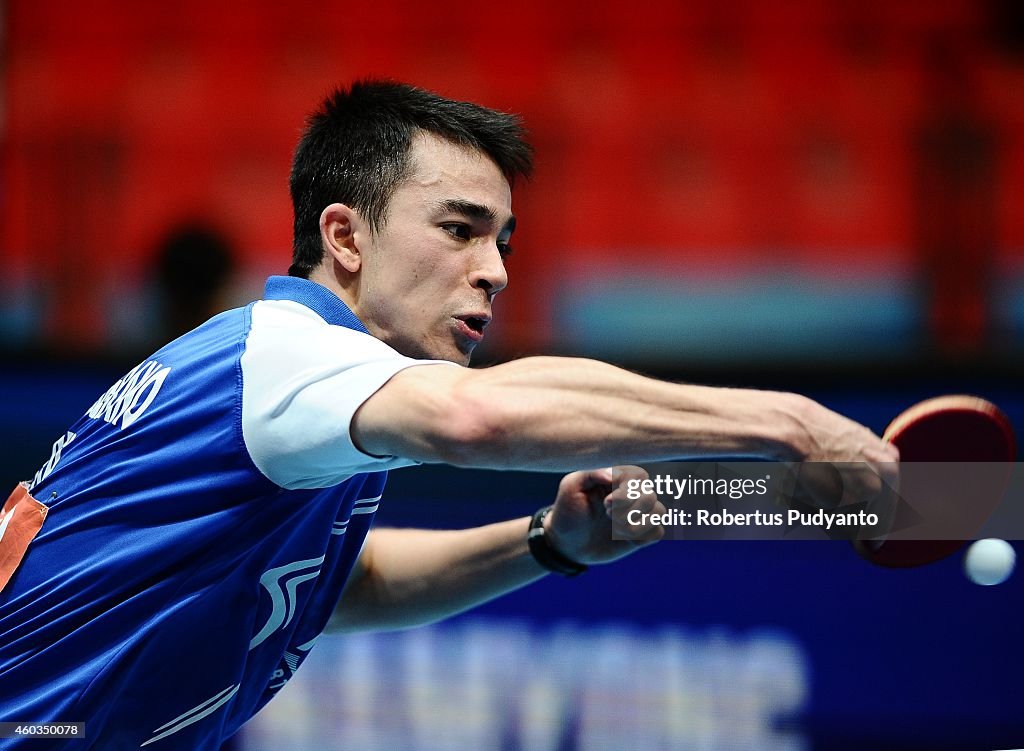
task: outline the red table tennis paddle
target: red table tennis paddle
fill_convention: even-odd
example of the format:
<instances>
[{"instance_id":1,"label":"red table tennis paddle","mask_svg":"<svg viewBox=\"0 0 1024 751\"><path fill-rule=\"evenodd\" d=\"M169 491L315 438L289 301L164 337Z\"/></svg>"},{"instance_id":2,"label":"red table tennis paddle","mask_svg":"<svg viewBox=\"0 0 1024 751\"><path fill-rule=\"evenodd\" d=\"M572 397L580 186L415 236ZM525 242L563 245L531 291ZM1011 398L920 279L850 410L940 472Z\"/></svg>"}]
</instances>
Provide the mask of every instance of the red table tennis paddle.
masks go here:
<instances>
[{"instance_id":1,"label":"red table tennis paddle","mask_svg":"<svg viewBox=\"0 0 1024 751\"><path fill-rule=\"evenodd\" d=\"M1015 437L1010 421L995 405L976 396L951 395L926 400L907 409L892 421L882 437L900 450L900 482L899 497L890 535L879 546L857 540L854 545L859 554L875 564L890 567L912 567L934 562L958 550L984 523L1003 498L1016 456ZM956 539L939 539L942 530L955 533Z\"/></svg>"}]
</instances>

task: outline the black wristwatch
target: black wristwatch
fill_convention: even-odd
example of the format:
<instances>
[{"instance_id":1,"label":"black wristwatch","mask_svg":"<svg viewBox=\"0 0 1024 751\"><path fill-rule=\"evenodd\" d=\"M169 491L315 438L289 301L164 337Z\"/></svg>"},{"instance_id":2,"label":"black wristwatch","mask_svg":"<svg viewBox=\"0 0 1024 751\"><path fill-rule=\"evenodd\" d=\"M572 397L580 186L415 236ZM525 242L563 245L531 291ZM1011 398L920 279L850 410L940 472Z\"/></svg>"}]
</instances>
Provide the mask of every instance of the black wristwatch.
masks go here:
<instances>
[{"instance_id":1,"label":"black wristwatch","mask_svg":"<svg viewBox=\"0 0 1024 751\"><path fill-rule=\"evenodd\" d=\"M586 571L587 565L574 561L556 550L550 543L547 538L544 527L544 520L551 510L552 506L540 508L533 516L529 528L527 540L530 551L536 561L547 570L568 577L576 576Z\"/></svg>"}]
</instances>

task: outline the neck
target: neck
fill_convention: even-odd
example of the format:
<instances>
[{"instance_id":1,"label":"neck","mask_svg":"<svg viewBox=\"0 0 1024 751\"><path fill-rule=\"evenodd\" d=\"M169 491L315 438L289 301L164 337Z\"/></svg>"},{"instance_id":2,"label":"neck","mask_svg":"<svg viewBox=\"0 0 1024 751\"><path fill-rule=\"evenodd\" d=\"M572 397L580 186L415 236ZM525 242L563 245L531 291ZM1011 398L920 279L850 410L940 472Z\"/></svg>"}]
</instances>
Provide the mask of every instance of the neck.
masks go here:
<instances>
[{"instance_id":1,"label":"neck","mask_svg":"<svg viewBox=\"0 0 1024 751\"><path fill-rule=\"evenodd\" d=\"M325 265L320 265L310 273L309 280L319 284L329 290L342 300L352 311L358 315L358 289L354 279L350 279L349 283L344 283Z\"/></svg>"}]
</instances>

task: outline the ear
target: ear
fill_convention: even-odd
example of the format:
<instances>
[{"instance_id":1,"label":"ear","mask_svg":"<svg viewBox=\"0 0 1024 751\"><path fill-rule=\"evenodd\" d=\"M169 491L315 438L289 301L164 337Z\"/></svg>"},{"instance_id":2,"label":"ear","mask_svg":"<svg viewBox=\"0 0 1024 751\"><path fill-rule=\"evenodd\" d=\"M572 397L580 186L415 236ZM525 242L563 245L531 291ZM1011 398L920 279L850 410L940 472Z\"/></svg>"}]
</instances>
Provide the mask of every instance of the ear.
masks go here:
<instances>
[{"instance_id":1,"label":"ear","mask_svg":"<svg viewBox=\"0 0 1024 751\"><path fill-rule=\"evenodd\" d=\"M325 253L350 273L358 273L362 259L357 239L363 233L364 223L357 211L343 204L335 203L327 206L321 214L319 224L322 243Z\"/></svg>"}]
</instances>

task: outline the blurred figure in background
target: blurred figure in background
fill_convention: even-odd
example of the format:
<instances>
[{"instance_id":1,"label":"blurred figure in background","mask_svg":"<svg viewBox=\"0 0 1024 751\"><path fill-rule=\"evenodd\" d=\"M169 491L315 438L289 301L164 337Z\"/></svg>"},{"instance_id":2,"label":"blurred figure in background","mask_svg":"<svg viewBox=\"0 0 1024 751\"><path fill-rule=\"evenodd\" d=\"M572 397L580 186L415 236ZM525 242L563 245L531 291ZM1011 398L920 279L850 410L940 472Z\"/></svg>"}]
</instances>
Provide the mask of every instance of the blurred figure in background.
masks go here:
<instances>
[{"instance_id":1,"label":"blurred figure in background","mask_svg":"<svg viewBox=\"0 0 1024 751\"><path fill-rule=\"evenodd\" d=\"M198 326L224 308L226 293L236 270L236 261L227 239L216 230L197 220L173 227L160 243L155 260L155 280L159 313L157 337L160 343L172 340Z\"/></svg>"}]
</instances>

